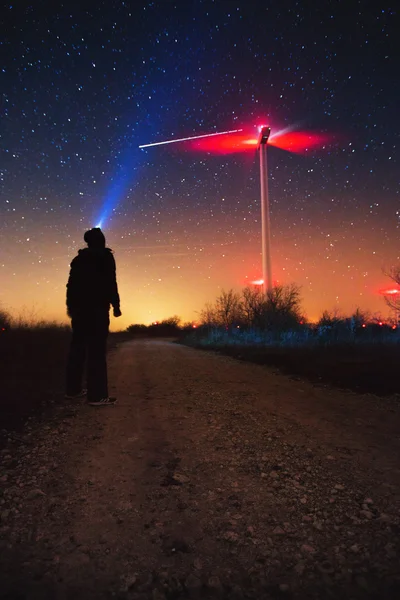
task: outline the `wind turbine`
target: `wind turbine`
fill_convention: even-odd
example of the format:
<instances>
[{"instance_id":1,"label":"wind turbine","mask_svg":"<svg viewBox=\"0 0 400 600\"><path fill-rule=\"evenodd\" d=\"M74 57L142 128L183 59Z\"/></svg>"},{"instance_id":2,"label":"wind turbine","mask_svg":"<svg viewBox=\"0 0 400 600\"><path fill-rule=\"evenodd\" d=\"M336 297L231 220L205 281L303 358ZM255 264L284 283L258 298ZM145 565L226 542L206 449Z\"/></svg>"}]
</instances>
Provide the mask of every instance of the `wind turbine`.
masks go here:
<instances>
[{"instance_id":1,"label":"wind turbine","mask_svg":"<svg viewBox=\"0 0 400 600\"><path fill-rule=\"evenodd\" d=\"M191 149L196 150L221 153L242 152L257 147L260 157L260 184L262 236L262 278L263 291L265 295L273 289L272 277L270 217L268 183L267 146L270 139L270 145L292 152L299 153L323 146L331 140L331 135L317 134L310 132L295 132L290 128L279 131L270 138L271 127L263 125L259 129L259 138L254 140L254 135L247 130L241 129L206 134L140 145L142 149L160 145L192 141Z\"/></svg>"},{"instance_id":2,"label":"wind turbine","mask_svg":"<svg viewBox=\"0 0 400 600\"><path fill-rule=\"evenodd\" d=\"M261 202L262 243L262 264L263 290L265 295L273 289L272 279L271 250L270 216L269 205L268 176L267 157L267 145L271 130L271 128L266 126L261 126L258 142L258 147L260 158L260 180Z\"/></svg>"}]
</instances>

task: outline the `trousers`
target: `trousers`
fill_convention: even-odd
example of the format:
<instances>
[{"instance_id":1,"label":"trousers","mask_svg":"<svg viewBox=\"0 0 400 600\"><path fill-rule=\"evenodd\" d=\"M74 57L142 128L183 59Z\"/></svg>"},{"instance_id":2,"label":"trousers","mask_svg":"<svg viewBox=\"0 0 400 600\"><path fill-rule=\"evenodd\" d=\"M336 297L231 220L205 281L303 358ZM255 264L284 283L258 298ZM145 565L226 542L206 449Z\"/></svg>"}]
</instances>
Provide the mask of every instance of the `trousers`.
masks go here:
<instances>
[{"instance_id":1,"label":"trousers","mask_svg":"<svg viewBox=\"0 0 400 600\"><path fill-rule=\"evenodd\" d=\"M77 394L83 389L83 380L86 365L87 395L87 401L97 401L108 396L108 383L106 354L110 320L108 311L94 309L89 312L76 313L71 319L72 335L67 364L66 375L66 391L69 396Z\"/></svg>"}]
</instances>

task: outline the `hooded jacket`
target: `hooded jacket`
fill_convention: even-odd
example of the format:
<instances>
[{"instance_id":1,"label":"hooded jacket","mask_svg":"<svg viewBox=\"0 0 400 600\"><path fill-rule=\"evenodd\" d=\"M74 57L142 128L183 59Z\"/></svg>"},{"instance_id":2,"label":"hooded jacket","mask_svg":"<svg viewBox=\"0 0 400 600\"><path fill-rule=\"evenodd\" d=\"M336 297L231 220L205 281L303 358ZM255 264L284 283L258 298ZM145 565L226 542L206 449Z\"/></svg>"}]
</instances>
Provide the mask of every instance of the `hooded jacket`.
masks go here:
<instances>
[{"instance_id":1,"label":"hooded jacket","mask_svg":"<svg viewBox=\"0 0 400 600\"><path fill-rule=\"evenodd\" d=\"M70 267L70 272L67 287L67 296L66 301L68 314L71 316L76 313L89 312L95 309L103 309L108 311L111 303L114 309L119 308L120 302L116 278L116 264L111 249L107 248L86 248L78 251L78 255L72 260Z\"/></svg>"}]
</instances>

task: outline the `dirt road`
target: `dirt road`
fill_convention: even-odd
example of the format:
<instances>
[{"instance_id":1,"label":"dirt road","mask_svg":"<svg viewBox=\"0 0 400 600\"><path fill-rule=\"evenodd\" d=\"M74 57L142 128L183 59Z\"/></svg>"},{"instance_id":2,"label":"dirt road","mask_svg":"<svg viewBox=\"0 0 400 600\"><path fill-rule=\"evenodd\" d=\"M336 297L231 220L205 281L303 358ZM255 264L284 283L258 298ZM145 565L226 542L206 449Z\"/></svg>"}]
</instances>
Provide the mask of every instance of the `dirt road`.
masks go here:
<instances>
[{"instance_id":1,"label":"dirt road","mask_svg":"<svg viewBox=\"0 0 400 600\"><path fill-rule=\"evenodd\" d=\"M395 400L390 401L317 387L305 382L292 380L269 369L162 341L137 341L123 344L109 355L109 377L119 401L115 407L91 408L80 401L67 405L60 403L48 423L34 423L19 435L11 435L0 456L0 565L2 574L1 599L85 599L254 598L400 598L399 540L400 492L400 412Z\"/></svg>"}]
</instances>

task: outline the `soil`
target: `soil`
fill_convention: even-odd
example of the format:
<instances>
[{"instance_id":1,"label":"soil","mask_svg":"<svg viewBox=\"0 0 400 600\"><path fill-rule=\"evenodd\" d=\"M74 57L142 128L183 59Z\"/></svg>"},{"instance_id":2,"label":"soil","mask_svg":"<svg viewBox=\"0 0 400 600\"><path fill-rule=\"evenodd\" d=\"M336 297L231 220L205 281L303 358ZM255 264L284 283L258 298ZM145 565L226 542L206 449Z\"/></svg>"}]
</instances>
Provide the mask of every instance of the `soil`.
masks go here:
<instances>
[{"instance_id":1,"label":"soil","mask_svg":"<svg viewBox=\"0 0 400 600\"><path fill-rule=\"evenodd\" d=\"M29 419L21 432L2 431L3 446L0 452L0 599L76 599L165 600L179 598L315 598L390 599L400 597L400 413L398 397L379 398L315 386L311 382L290 379L273 369L159 340L142 340L123 343L109 354L110 391L119 398L116 406L93 408L78 400L71 403L56 397L53 410L39 419Z\"/></svg>"}]
</instances>

